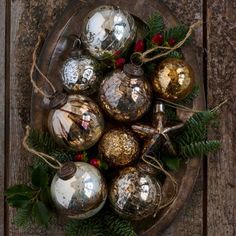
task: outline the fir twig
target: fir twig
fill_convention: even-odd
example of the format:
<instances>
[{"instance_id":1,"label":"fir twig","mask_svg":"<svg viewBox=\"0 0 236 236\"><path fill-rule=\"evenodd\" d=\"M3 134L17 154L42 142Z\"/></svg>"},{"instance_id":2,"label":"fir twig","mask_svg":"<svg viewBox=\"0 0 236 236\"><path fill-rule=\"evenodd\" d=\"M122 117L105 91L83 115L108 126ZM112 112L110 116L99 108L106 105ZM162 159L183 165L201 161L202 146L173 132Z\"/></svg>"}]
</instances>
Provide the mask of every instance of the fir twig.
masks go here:
<instances>
[{"instance_id":1,"label":"fir twig","mask_svg":"<svg viewBox=\"0 0 236 236\"><path fill-rule=\"evenodd\" d=\"M220 146L220 142L217 140L212 140L208 141L202 141L189 144L190 145L181 146L180 151L180 155L186 158L197 156L205 155L209 153L210 152L215 152Z\"/></svg>"}]
</instances>

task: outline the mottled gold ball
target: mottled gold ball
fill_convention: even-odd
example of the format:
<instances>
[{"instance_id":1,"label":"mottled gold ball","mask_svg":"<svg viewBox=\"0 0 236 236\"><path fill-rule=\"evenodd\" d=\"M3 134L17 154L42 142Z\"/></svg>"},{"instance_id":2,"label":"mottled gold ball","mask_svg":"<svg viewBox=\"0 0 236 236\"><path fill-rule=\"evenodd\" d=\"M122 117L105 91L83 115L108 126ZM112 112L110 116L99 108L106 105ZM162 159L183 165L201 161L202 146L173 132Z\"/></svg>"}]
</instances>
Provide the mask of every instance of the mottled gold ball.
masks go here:
<instances>
[{"instance_id":1,"label":"mottled gold ball","mask_svg":"<svg viewBox=\"0 0 236 236\"><path fill-rule=\"evenodd\" d=\"M126 129L113 129L109 131L102 137L102 138L99 144L99 151L103 158L109 165L110 166L115 167L119 167L127 165L134 161L138 156L139 152L139 145L138 141L132 132Z\"/></svg>"},{"instance_id":2,"label":"mottled gold ball","mask_svg":"<svg viewBox=\"0 0 236 236\"><path fill-rule=\"evenodd\" d=\"M151 87L148 82L144 77L143 70L131 64L125 64L123 71L118 70L104 79L100 86L99 94L99 98L101 106L108 115L114 119L120 121L125 122L129 122L134 121L142 117L148 110L151 104Z\"/></svg>"},{"instance_id":3,"label":"mottled gold ball","mask_svg":"<svg viewBox=\"0 0 236 236\"><path fill-rule=\"evenodd\" d=\"M168 100L175 101L181 100L187 96L191 91L193 86L194 80L194 76L192 68L183 60L179 59L169 58L164 60L158 65L158 66L156 70L152 79L153 88L158 94L161 97Z\"/></svg>"}]
</instances>

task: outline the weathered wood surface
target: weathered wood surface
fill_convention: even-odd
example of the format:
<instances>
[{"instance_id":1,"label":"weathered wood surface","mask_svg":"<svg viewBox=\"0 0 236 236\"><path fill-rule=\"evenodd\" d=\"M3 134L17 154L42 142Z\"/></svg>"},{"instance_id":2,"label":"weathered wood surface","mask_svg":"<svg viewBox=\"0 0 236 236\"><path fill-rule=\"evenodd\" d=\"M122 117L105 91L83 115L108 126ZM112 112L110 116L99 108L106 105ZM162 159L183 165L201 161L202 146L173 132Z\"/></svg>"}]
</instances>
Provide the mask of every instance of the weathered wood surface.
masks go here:
<instances>
[{"instance_id":1,"label":"weathered wood surface","mask_svg":"<svg viewBox=\"0 0 236 236\"><path fill-rule=\"evenodd\" d=\"M219 121L216 128L212 129L208 136L212 138L216 137L221 140L222 144L221 150L214 154L209 156L208 163L208 186L207 197L208 201L207 216L208 236L221 236L219 235L229 236L236 235L236 156L235 152L236 148L236 96L236 32L236 1L224 0L220 1L214 0L209 0L207 11L208 15L207 28L207 40L208 63L207 67L208 85L208 106L213 107L217 105L227 97L229 100L228 104L223 107L219 117Z\"/></svg>"},{"instance_id":2,"label":"weathered wood surface","mask_svg":"<svg viewBox=\"0 0 236 236\"><path fill-rule=\"evenodd\" d=\"M236 96L235 65L235 50L236 46L235 29L235 18L236 4L235 0L206 0L202 2L198 0L163 0L183 23L189 23L204 16L207 21L207 33L206 37L208 48L208 65L204 64L208 77L208 96L209 106L215 106L227 96L231 99L228 105L223 108L220 116L218 128L211 131L210 136L216 136L221 139L223 143L222 148L216 155L212 155L207 164L203 169L204 173L198 180L192 195L173 223L162 235L166 236L174 235L178 236L201 235L232 236L236 234L236 203L235 176L236 166L234 153L236 133L235 129L236 107L234 100ZM2 48L0 58L0 127L2 131L0 139L0 169L1 193L3 188L4 178L7 178L6 184L10 185L27 179L25 168L27 162L27 155L21 147L21 143L25 125L29 122L30 112L31 88L28 74L31 62L31 53L39 32L47 32L59 16L69 0L44 0L40 1L32 0L18 0L14 1L0 0L0 44ZM42 232L38 229L32 229L26 232L19 231L12 223L14 212L11 208L6 214L4 222L3 201L1 201L0 210L0 235L20 235L24 236L31 235L62 235L60 229L54 227L47 232ZM203 65L203 56L201 32L198 32L195 37L198 48L199 64ZM4 73L9 66L10 76L5 76L6 84L10 84L5 103L10 105L5 119L4 108L5 88ZM5 39L10 37L7 45L10 49L10 55L5 66L4 57ZM4 147L8 151L5 157L7 161L7 173L4 177ZM10 26L7 32L9 34L6 38L4 34L5 23L5 18ZM5 140L5 146L1 143L4 138L4 124L9 138ZM5 6L6 2L10 10L5 17ZM3 227L5 227L5 234L3 234ZM204 183L208 183L207 189Z\"/></svg>"},{"instance_id":3,"label":"weathered wood surface","mask_svg":"<svg viewBox=\"0 0 236 236\"><path fill-rule=\"evenodd\" d=\"M0 139L0 187L0 193L4 192L5 174L5 142L4 144L5 136L5 16L6 18L5 12L6 8L4 0L0 0L0 33L1 31L0 38L0 46L1 50L0 59L0 128L1 132ZM5 207L4 202L4 198L2 194L0 194L0 235L4 235L4 229L5 225L4 218Z\"/></svg>"}]
</instances>

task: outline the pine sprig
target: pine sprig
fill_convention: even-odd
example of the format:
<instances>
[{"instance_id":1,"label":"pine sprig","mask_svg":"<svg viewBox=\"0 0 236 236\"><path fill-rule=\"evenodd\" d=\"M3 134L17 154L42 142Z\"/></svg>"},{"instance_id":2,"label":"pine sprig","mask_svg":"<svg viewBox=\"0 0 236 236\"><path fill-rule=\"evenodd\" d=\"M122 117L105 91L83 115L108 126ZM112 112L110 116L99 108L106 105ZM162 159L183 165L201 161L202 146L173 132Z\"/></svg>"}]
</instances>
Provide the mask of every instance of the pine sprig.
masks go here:
<instances>
[{"instance_id":1,"label":"pine sprig","mask_svg":"<svg viewBox=\"0 0 236 236\"><path fill-rule=\"evenodd\" d=\"M171 38L174 38L177 43L183 40L188 32L189 29L190 28L184 25L179 25L174 27L173 27L169 29L166 32L165 30L164 39L166 42ZM190 41L190 38L188 38L186 42L185 43L185 44Z\"/></svg>"},{"instance_id":2,"label":"pine sprig","mask_svg":"<svg viewBox=\"0 0 236 236\"><path fill-rule=\"evenodd\" d=\"M177 142L181 145L188 145L194 142L204 141L206 139L206 135L207 127L210 123L212 121L216 119L217 115L215 112L211 111L202 111L204 112L199 112L194 114L193 116L189 118L185 124L183 132L179 136L177 139Z\"/></svg>"},{"instance_id":3,"label":"pine sprig","mask_svg":"<svg viewBox=\"0 0 236 236\"><path fill-rule=\"evenodd\" d=\"M153 36L155 34L159 32L163 32L165 27L164 20L162 16L158 13L156 13L148 19L147 24L148 28L148 32L147 37L149 38Z\"/></svg>"},{"instance_id":4,"label":"pine sprig","mask_svg":"<svg viewBox=\"0 0 236 236\"><path fill-rule=\"evenodd\" d=\"M96 215L88 219L84 220L70 220L67 224L65 228L65 236L88 236L92 235L97 236L135 236L137 235L134 230L130 222L126 220L122 219L113 212L110 208L106 208L104 211L104 209Z\"/></svg>"},{"instance_id":5,"label":"pine sprig","mask_svg":"<svg viewBox=\"0 0 236 236\"><path fill-rule=\"evenodd\" d=\"M195 142L188 145L181 145L180 150L180 155L186 158L197 156L205 155L211 152L215 152L220 146L220 142L217 140L211 140L209 141L205 141Z\"/></svg>"}]
</instances>

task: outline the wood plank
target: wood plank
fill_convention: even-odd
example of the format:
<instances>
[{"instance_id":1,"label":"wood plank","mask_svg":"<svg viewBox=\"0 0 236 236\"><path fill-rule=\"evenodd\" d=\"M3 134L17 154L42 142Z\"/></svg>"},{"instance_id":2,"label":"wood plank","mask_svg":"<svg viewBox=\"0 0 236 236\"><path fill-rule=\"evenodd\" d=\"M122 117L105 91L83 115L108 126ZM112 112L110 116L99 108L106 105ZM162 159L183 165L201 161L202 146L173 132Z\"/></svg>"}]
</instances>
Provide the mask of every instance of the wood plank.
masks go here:
<instances>
[{"instance_id":1,"label":"wood plank","mask_svg":"<svg viewBox=\"0 0 236 236\"><path fill-rule=\"evenodd\" d=\"M188 201L170 226L167 230L163 232L162 236L185 236L194 235L196 236L203 235L203 181L203 175L201 171L193 191ZM182 0L178 1L174 0L163 0L164 3L170 8L173 13L182 23L187 24L191 24L195 20L199 19L203 19L202 11L203 5L203 0L200 1L196 0ZM202 50L203 46L202 33L201 27L195 34L194 39L196 47L196 53L199 66L201 73L203 70L203 55Z\"/></svg>"},{"instance_id":2,"label":"wood plank","mask_svg":"<svg viewBox=\"0 0 236 236\"><path fill-rule=\"evenodd\" d=\"M5 127L5 20L6 16L5 11L6 9L5 0L0 0L0 33L1 31L0 38L0 46L1 50L0 59L0 128L1 132L0 139L0 184L1 182L0 188L0 192L3 193L4 190L5 176L5 131L4 133ZM5 224L4 219L4 214L5 210L4 203L4 198L3 194L1 194L0 195L0 235L4 235Z\"/></svg>"},{"instance_id":3,"label":"wood plank","mask_svg":"<svg viewBox=\"0 0 236 236\"><path fill-rule=\"evenodd\" d=\"M11 1L11 33L10 56L11 65L10 66L11 75L10 80L10 128L9 132L10 138L9 144L10 148L8 156L8 167L9 185L17 183L28 181L26 167L30 161L28 153L23 150L22 145L22 139L24 135L24 127L29 123L31 94L31 86L29 80L29 74L31 63L31 57L33 48L36 43L38 35L41 32L46 34L55 21L61 10L63 9L67 2L63 0L45 0L39 1L35 0L31 1L25 0L20 1ZM53 228L47 232L45 232L37 228L32 228L26 231L19 230L12 222L15 214L14 210L10 208L9 215L9 235L16 236L20 235L24 236L31 235L62 235L59 228Z\"/></svg>"},{"instance_id":4,"label":"wood plank","mask_svg":"<svg viewBox=\"0 0 236 236\"><path fill-rule=\"evenodd\" d=\"M217 105L226 98L230 98L228 104L223 107L219 113L219 121L217 127L210 130L209 134L209 138L218 138L222 142L221 149L216 153L209 156L208 167L208 236L231 236L236 235L236 162L235 154L236 146L236 134L236 105L235 101L236 95L236 82L235 78L236 72L235 60L236 46L236 36L235 32L236 28L236 1L226 0L219 1L217 0L208 0L208 19L207 17L208 32L208 106L213 107Z\"/></svg>"}]
</instances>

